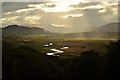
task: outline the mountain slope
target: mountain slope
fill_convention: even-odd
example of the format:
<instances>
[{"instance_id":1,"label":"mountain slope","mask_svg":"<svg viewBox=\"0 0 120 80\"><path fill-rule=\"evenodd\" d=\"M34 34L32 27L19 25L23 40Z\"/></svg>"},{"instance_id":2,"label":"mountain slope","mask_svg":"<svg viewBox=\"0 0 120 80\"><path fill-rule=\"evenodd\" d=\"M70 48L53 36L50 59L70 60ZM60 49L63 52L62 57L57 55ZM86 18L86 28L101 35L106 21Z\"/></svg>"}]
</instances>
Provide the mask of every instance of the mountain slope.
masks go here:
<instances>
[{"instance_id":1,"label":"mountain slope","mask_svg":"<svg viewBox=\"0 0 120 80\"><path fill-rule=\"evenodd\" d=\"M118 27L120 24L120 23L109 23L111 24L107 24L97 28L92 31L88 32L78 33L73 33L65 34L65 37L73 37L86 38L118 38L118 32L119 34Z\"/></svg>"},{"instance_id":2,"label":"mountain slope","mask_svg":"<svg viewBox=\"0 0 120 80\"><path fill-rule=\"evenodd\" d=\"M107 24L97 28L92 32L118 32L118 25L120 25L120 23L109 23L111 24Z\"/></svg>"},{"instance_id":3,"label":"mountain slope","mask_svg":"<svg viewBox=\"0 0 120 80\"><path fill-rule=\"evenodd\" d=\"M45 31L45 30L41 28L37 28L35 27L31 28L23 26L15 25L10 25L4 28L2 28L2 34L5 35L32 35L30 34L35 35L44 34L48 34L51 32Z\"/></svg>"},{"instance_id":4,"label":"mountain slope","mask_svg":"<svg viewBox=\"0 0 120 80\"><path fill-rule=\"evenodd\" d=\"M118 27L120 24L120 23L109 23L111 24L107 24L97 28L94 30L90 32L84 34L88 35L88 38L90 34L90 38L92 35L92 37L103 38L118 38L118 32L119 34Z\"/></svg>"}]
</instances>

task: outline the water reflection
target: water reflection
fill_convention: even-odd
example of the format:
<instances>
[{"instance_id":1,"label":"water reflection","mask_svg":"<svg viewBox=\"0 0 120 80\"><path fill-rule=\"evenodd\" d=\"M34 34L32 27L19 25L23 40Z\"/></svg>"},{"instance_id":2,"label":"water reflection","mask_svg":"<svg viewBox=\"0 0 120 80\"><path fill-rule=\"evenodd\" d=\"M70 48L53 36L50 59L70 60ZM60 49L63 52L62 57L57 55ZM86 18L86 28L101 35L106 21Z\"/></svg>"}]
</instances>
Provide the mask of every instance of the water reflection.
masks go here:
<instances>
[{"instance_id":1,"label":"water reflection","mask_svg":"<svg viewBox=\"0 0 120 80\"><path fill-rule=\"evenodd\" d=\"M46 55L51 56L61 56L58 54L64 53L64 51L62 51L70 48L67 46L63 46L65 47L60 48L60 50L58 49L54 49L56 48L49 49L53 52L47 52ZM46 44L43 46L48 47L53 45L53 43L48 43L50 44Z\"/></svg>"},{"instance_id":2,"label":"water reflection","mask_svg":"<svg viewBox=\"0 0 120 80\"><path fill-rule=\"evenodd\" d=\"M69 48L70 47L65 46L67 47L63 47L59 49L65 50Z\"/></svg>"}]
</instances>

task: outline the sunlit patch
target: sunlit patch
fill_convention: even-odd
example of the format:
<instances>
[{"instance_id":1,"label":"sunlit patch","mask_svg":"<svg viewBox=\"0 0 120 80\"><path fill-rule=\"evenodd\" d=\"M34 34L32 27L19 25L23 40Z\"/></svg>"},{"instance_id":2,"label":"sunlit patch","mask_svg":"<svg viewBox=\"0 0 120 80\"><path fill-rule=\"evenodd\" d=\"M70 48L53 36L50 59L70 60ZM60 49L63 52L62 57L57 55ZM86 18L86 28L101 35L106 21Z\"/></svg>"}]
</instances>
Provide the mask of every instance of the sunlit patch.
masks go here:
<instances>
[{"instance_id":1,"label":"sunlit patch","mask_svg":"<svg viewBox=\"0 0 120 80\"><path fill-rule=\"evenodd\" d=\"M65 52L57 49L50 49L52 52L53 50L55 54L61 53Z\"/></svg>"},{"instance_id":2,"label":"sunlit patch","mask_svg":"<svg viewBox=\"0 0 120 80\"><path fill-rule=\"evenodd\" d=\"M70 17L80 17L84 15L82 14L69 14L62 17L62 18L66 19Z\"/></svg>"},{"instance_id":3,"label":"sunlit patch","mask_svg":"<svg viewBox=\"0 0 120 80\"><path fill-rule=\"evenodd\" d=\"M47 45L43 45L46 47L50 46L46 44Z\"/></svg>"},{"instance_id":4,"label":"sunlit patch","mask_svg":"<svg viewBox=\"0 0 120 80\"><path fill-rule=\"evenodd\" d=\"M65 50L70 48L66 46L65 46L59 49Z\"/></svg>"},{"instance_id":5,"label":"sunlit patch","mask_svg":"<svg viewBox=\"0 0 120 80\"><path fill-rule=\"evenodd\" d=\"M53 44L54 43L50 43L49 46L52 46Z\"/></svg>"},{"instance_id":6,"label":"sunlit patch","mask_svg":"<svg viewBox=\"0 0 120 80\"><path fill-rule=\"evenodd\" d=\"M55 54L53 53L46 53L46 55L53 56Z\"/></svg>"},{"instance_id":7,"label":"sunlit patch","mask_svg":"<svg viewBox=\"0 0 120 80\"><path fill-rule=\"evenodd\" d=\"M58 54L64 53L64 51L60 51L60 50L53 53Z\"/></svg>"}]
</instances>

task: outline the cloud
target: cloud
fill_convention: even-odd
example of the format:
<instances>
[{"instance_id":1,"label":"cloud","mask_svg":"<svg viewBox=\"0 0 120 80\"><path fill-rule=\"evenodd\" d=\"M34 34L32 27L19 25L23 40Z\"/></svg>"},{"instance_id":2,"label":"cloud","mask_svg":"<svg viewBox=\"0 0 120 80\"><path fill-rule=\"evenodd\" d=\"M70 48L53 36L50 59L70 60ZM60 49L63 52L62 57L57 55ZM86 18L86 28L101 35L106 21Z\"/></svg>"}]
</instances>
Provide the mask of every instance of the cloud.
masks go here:
<instances>
[{"instance_id":1,"label":"cloud","mask_svg":"<svg viewBox=\"0 0 120 80\"><path fill-rule=\"evenodd\" d=\"M16 10L29 8L27 6L27 4L30 4L27 2L3 2L2 5L2 11L3 13L8 12L15 11Z\"/></svg>"},{"instance_id":2,"label":"cloud","mask_svg":"<svg viewBox=\"0 0 120 80\"><path fill-rule=\"evenodd\" d=\"M45 12L66 12L76 9L74 8L69 6L69 4L64 4L66 3L62 4L64 3L46 3L42 4L29 4L28 7L36 8L37 9L41 10Z\"/></svg>"},{"instance_id":3,"label":"cloud","mask_svg":"<svg viewBox=\"0 0 120 80\"><path fill-rule=\"evenodd\" d=\"M118 6L118 2L102 2L101 4L105 7Z\"/></svg>"},{"instance_id":4,"label":"cloud","mask_svg":"<svg viewBox=\"0 0 120 80\"><path fill-rule=\"evenodd\" d=\"M84 15L82 14L69 14L64 16L61 18L66 19L70 17L80 17Z\"/></svg>"},{"instance_id":5,"label":"cloud","mask_svg":"<svg viewBox=\"0 0 120 80\"><path fill-rule=\"evenodd\" d=\"M17 1L9 0L0 0L0 1L7 2L62 2L60 1L64 2L68 1L75 2L73 1L78 2L90 2L88 1L95 2L101 2L104 0L16 0ZM103 1L109 2L118 2L120 0L106 0Z\"/></svg>"},{"instance_id":6,"label":"cloud","mask_svg":"<svg viewBox=\"0 0 120 80\"><path fill-rule=\"evenodd\" d=\"M8 19L7 18L4 18L0 19L0 21L4 21Z\"/></svg>"},{"instance_id":7,"label":"cloud","mask_svg":"<svg viewBox=\"0 0 120 80\"><path fill-rule=\"evenodd\" d=\"M20 18L20 16L15 16L13 17L2 18L1 17L0 22L2 22L3 26L10 25L8 24L13 24L17 21L16 20Z\"/></svg>"},{"instance_id":8,"label":"cloud","mask_svg":"<svg viewBox=\"0 0 120 80\"><path fill-rule=\"evenodd\" d=\"M106 9L101 9L103 10L99 10L98 13L105 13L106 11Z\"/></svg>"},{"instance_id":9,"label":"cloud","mask_svg":"<svg viewBox=\"0 0 120 80\"><path fill-rule=\"evenodd\" d=\"M43 6L44 8L44 4L28 4L28 7L37 8L38 9L42 9Z\"/></svg>"},{"instance_id":10,"label":"cloud","mask_svg":"<svg viewBox=\"0 0 120 80\"><path fill-rule=\"evenodd\" d=\"M40 21L41 17L39 16L26 16L25 18L25 22L32 24L40 24Z\"/></svg>"},{"instance_id":11,"label":"cloud","mask_svg":"<svg viewBox=\"0 0 120 80\"><path fill-rule=\"evenodd\" d=\"M117 9L117 3L101 3L97 2L93 3L90 2L86 3L79 3L74 4L70 2L71 3L68 3L60 4L64 2L57 3L53 2L52 3L50 2L46 3L42 2L43 3L13 3L13 6L11 2L10 4L3 3L2 7L4 10L2 14L3 14L1 19L0 18L0 22L1 20L3 25L4 26L11 24L15 24L33 26L33 27L36 26L41 27L45 29L50 31L63 32L81 32L88 31L98 26L100 26L108 23L115 22L119 19L117 19L118 15ZM64 31L63 29L64 27Z\"/></svg>"},{"instance_id":12,"label":"cloud","mask_svg":"<svg viewBox=\"0 0 120 80\"><path fill-rule=\"evenodd\" d=\"M32 24L30 25L35 24L40 24L40 22L41 16L12 16L14 17L1 18L0 21L2 22L3 26L5 26L11 24L20 24L18 23L22 24L20 23L25 24Z\"/></svg>"},{"instance_id":13,"label":"cloud","mask_svg":"<svg viewBox=\"0 0 120 80\"><path fill-rule=\"evenodd\" d=\"M97 5L93 5L84 7L82 8L77 8L81 10L92 9L100 9L104 8L102 5L98 4Z\"/></svg>"},{"instance_id":14,"label":"cloud","mask_svg":"<svg viewBox=\"0 0 120 80\"><path fill-rule=\"evenodd\" d=\"M13 12L7 12L3 14L8 15L12 13Z\"/></svg>"},{"instance_id":15,"label":"cloud","mask_svg":"<svg viewBox=\"0 0 120 80\"><path fill-rule=\"evenodd\" d=\"M74 5L73 7L77 9L83 11L81 10L86 10L99 9L97 10L101 9L105 9L109 7L118 7L118 3L112 2L100 2L102 3L98 2L91 2L87 4L83 4L81 3L78 5Z\"/></svg>"},{"instance_id":16,"label":"cloud","mask_svg":"<svg viewBox=\"0 0 120 80\"><path fill-rule=\"evenodd\" d=\"M16 13L26 12L35 10L37 8L26 8L28 9L24 9L16 10Z\"/></svg>"},{"instance_id":17,"label":"cloud","mask_svg":"<svg viewBox=\"0 0 120 80\"><path fill-rule=\"evenodd\" d=\"M0 19L0 20L5 21L13 21L21 17L19 16L13 16L15 17L4 18Z\"/></svg>"},{"instance_id":18,"label":"cloud","mask_svg":"<svg viewBox=\"0 0 120 80\"><path fill-rule=\"evenodd\" d=\"M58 27L62 27L67 28L71 26L60 24L50 24L53 26Z\"/></svg>"},{"instance_id":19,"label":"cloud","mask_svg":"<svg viewBox=\"0 0 120 80\"><path fill-rule=\"evenodd\" d=\"M79 3L74 3L73 1L72 3L70 2L66 3L68 2L63 2L65 3L61 2L59 3L51 3L37 4L28 4L28 7L35 8L41 10L45 12L56 12L54 13L61 12L68 12L73 10L73 11L77 9L80 10L94 9L102 9L105 7L103 5L97 4L98 5L93 5L82 7L81 6L75 7L70 5L79 5ZM81 4L86 4L84 3L80 3ZM111 4L114 5L116 4ZM87 4L88 4L88 3L87 2Z\"/></svg>"}]
</instances>

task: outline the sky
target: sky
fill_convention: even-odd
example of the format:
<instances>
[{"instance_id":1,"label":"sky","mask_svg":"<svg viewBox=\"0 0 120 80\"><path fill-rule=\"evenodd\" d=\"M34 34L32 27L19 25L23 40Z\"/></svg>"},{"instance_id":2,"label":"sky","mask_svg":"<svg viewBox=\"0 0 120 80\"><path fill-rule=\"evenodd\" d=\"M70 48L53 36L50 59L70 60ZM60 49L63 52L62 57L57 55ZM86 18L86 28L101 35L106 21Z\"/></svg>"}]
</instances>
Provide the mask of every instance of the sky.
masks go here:
<instances>
[{"instance_id":1,"label":"sky","mask_svg":"<svg viewBox=\"0 0 120 80\"><path fill-rule=\"evenodd\" d=\"M0 20L2 23L2 27L4 27L8 25L16 24L25 26L34 27L39 27L52 32L68 33L81 32L91 31L92 30L103 25L108 24L114 22L118 22L118 3L116 2L109 2L104 0L100 2L96 1L96 2L87 1L83 0L46 0L41 0L41 2L2 2L2 18L0 18Z\"/></svg>"}]
</instances>

